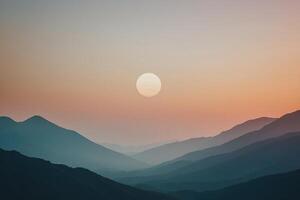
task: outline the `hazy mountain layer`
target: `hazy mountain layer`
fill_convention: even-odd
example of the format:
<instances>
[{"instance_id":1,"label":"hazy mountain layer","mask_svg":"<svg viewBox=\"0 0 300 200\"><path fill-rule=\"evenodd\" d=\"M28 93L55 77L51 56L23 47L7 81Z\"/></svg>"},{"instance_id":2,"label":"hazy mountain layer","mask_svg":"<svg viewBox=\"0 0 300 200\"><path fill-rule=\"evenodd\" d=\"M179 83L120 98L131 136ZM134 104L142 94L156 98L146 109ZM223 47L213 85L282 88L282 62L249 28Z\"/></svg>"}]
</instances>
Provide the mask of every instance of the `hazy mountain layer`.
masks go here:
<instances>
[{"instance_id":1,"label":"hazy mountain layer","mask_svg":"<svg viewBox=\"0 0 300 200\"><path fill-rule=\"evenodd\" d=\"M7 150L16 150L26 155L50 160L51 162L65 164L71 166L89 168L87 169L103 172L114 170L130 170L137 169L147 166L143 163L135 160L129 157L111 150L95 143L87 139L75 131L64 129L38 116L35 116L23 122L17 122L5 117L0 118L0 147Z\"/></svg>"},{"instance_id":2,"label":"hazy mountain layer","mask_svg":"<svg viewBox=\"0 0 300 200\"><path fill-rule=\"evenodd\" d=\"M161 174L157 176L139 177L124 178L122 181L128 183L144 188L149 188L161 191L194 190L201 191L216 189L262 176L298 169L300 168L300 132L295 133L290 133L283 136L266 140L249 145L241 149L228 153L210 157L190 164L174 170L169 173Z\"/></svg>"},{"instance_id":3,"label":"hazy mountain layer","mask_svg":"<svg viewBox=\"0 0 300 200\"><path fill-rule=\"evenodd\" d=\"M166 161L172 160L190 152L207 148L222 144L245 134L251 131L259 130L264 126L274 121L276 119L272 118L263 117L247 121L217 135L218 136L210 137L193 138L188 140L177 142L170 143L157 147L153 148L137 154L133 157L142 161L147 163L156 165Z\"/></svg>"},{"instance_id":4,"label":"hazy mountain layer","mask_svg":"<svg viewBox=\"0 0 300 200\"><path fill-rule=\"evenodd\" d=\"M277 137L289 132L295 132L300 131L300 110L284 115L278 119L268 124L261 129L256 131L250 132L244 135L222 145L206 149L199 151L192 152L176 159L170 162L182 160L188 160L193 161L202 159L211 156L229 152L233 151L253 143L274 137Z\"/></svg>"},{"instance_id":5,"label":"hazy mountain layer","mask_svg":"<svg viewBox=\"0 0 300 200\"><path fill-rule=\"evenodd\" d=\"M160 146L164 144L169 143L169 141L167 142L157 143L141 145L123 145L107 143L101 143L101 145L117 152L119 152L123 154L130 155L130 156L147 150L150 149Z\"/></svg>"}]
</instances>

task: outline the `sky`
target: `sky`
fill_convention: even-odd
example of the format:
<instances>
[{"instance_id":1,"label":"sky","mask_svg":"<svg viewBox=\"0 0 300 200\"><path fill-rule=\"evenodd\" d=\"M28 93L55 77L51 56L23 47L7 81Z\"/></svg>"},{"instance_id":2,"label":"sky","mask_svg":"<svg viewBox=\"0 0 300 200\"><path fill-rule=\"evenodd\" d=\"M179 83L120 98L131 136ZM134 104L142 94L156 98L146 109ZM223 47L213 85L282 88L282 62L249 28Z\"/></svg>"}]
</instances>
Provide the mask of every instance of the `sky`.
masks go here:
<instances>
[{"instance_id":1,"label":"sky","mask_svg":"<svg viewBox=\"0 0 300 200\"><path fill-rule=\"evenodd\" d=\"M246 120L264 116L277 117L300 108L300 1L292 0L256 0L252 1L240 0L193 0L153 0L149 1L139 0L80 1L76 0L0 0L0 114L21 121L33 115L40 115L64 127L78 131L85 136L99 143L113 143L131 145L144 144L214 135ZM158 96L146 98L138 94L135 86L137 78L145 72L154 73L160 77L162 84L162 90Z\"/></svg>"}]
</instances>

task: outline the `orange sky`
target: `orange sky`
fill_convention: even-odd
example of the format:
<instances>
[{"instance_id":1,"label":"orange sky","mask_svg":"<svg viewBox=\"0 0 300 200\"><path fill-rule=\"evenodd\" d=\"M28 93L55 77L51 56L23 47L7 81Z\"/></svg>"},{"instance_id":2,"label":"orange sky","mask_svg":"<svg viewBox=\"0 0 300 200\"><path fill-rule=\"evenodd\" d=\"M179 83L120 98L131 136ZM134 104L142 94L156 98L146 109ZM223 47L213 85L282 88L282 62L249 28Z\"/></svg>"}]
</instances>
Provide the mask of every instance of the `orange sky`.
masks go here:
<instances>
[{"instance_id":1,"label":"orange sky","mask_svg":"<svg viewBox=\"0 0 300 200\"><path fill-rule=\"evenodd\" d=\"M263 116L278 116L300 108L300 1L229 1L221 0L212 2L208 1L108 1L88 2L67 0L42 2L33 0L27 1L0 1L0 115L6 115L20 121L34 114L41 115L63 126L77 130L98 142L106 142L128 144L141 144L215 134L247 119ZM135 87L136 78L144 72L152 72L160 76L162 83L162 91L158 96L147 99L138 94Z\"/></svg>"}]
</instances>

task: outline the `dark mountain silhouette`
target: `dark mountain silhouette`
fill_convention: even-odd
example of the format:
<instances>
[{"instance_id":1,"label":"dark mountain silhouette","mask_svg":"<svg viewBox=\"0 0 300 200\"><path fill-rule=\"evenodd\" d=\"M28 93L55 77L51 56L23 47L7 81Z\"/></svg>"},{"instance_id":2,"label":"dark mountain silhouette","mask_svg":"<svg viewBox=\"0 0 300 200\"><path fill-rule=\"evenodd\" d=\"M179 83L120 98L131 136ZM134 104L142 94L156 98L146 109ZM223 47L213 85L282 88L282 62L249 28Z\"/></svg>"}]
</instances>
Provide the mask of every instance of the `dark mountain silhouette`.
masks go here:
<instances>
[{"instance_id":1,"label":"dark mountain silhouette","mask_svg":"<svg viewBox=\"0 0 300 200\"><path fill-rule=\"evenodd\" d=\"M68 199L77 200L98 199L121 200L151 200L155 199L160 200L171 200L172 198L158 193L145 191L141 190L115 182L82 168L71 168L64 165L52 164L50 162L40 159L26 157L15 151L5 151L0 148L0 195L1 199L10 200L18 200L22 199L39 200L41 199L46 200L64 200Z\"/></svg>"},{"instance_id":2,"label":"dark mountain silhouette","mask_svg":"<svg viewBox=\"0 0 300 200\"><path fill-rule=\"evenodd\" d=\"M70 166L87 168L99 172L105 173L112 170L131 170L145 167L145 164L122 154L118 153L95 143L87 139L75 131L64 129L54 124L39 116L35 116L23 122L16 122L6 117L0 118L0 148L8 150L16 150L26 155L45 159L55 163L65 164Z\"/></svg>"},{"instance_id":3,"label":"dark mountain silhouette","mask_svg":"<svg viewBox=\"0 0 300 200\"><path fill-rule=\"evenodd\" d=\"M227 186L262 176L298 169L300 168L300 132L295 133L291 133L275 138L269 139L249 145L243 148L230 153L210 157L172 171L170 173L157 176L139 177L133 177L130 179L124 179L121 181L137 185L142 188L149 188L160 191L193 190L201 191L218 189Z\"/></svg>"},{"instance_id":4,"label":"dark mountain silhouette","mask_svg":"<svg viewBox=\"0 0 300 200\"><path fill-rule=\"evenodd\" d=\"M243 135L251 131L259 130L266 125L274 121L274 118L261 117L256 119L250 120L236 126L213 137L209 137L193 138L188 140L166 144L158 147L153 148L137 154L133 156L138 160L140 160L149 164L156 165L166 161L172 160L183 155L194 151L203 149L211 147L225 143Z\"/></svg>"},{"instance_id":5,"label":"dark mountain silhouette","mask_svg":"<svg viewBox=\"0 0 300 200\"><path fill-rule=\"evenodd\" d=\"M252 180L248 182L242 183L222 189L214 191L205 192L181 191L173 194L178 198L184 200L218 200L222 199L235 200L282 200L292 200L299 199L300 195L300 170L290 172L281 174L271 175Z\"/></svg>"}]
</instances>

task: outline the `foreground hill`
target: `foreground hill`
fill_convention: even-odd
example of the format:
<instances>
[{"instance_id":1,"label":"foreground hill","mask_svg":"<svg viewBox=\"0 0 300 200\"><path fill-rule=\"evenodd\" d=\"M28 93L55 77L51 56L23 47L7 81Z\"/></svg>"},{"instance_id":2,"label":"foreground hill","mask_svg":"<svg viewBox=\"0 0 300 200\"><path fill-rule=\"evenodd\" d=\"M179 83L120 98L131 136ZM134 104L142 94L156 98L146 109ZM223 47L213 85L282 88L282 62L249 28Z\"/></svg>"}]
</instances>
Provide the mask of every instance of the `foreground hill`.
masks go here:
<instances>
[{"instance_id":1,"label":"foreground hill","mask_svg":"<svg viewBox=\"0 0 300 200\"><path fill-rule=\"evenodd\" d=\"M183 200L218 200L222 199L239 200L268 200L266 199L275 200L294 200L300 198L300 170L299 170L286 173L267 176L252 180L248 182L243 183L229 187L219 190L199 193L197 192L187 191L177 192L173 195Z\"/></svg>"},{"instance_id":2,"label":"foreground hill","mask_svg":"<svg viewBox=\"0 0 300 200\"><path fill-rule=\"evenodd\" d=\"M71 168L63 165L53 164L47 161L40 159L26 157L14 151L5 151L0 149L0 183L1 199L12 200L28 199L33 200L37 200L41 199L48 200L63 200L67 199L78 200L95 199L124 200L154 200L168 200L172 198L157 193L144 191L128 186L120 184L98 175L88 170L81 168Z\"/></svg>"},{"instance_id":3,"label":"foreground hill","mask_svg":"<svg viewBox=\"0 0 300 200\"><path fill-rule=\"evenodd\" d=\"M253 179L262 176L300 169L300 132L295 133L290 133L277 138L273 138L252 144L241 149L229 153L216 156L213 156L180 168L169 173L163 174L157 176L139 177L132 177L127 179L123 179L122 182L129 183L136 185L142 188L149 188L160 191L192 190L201 191L218 189L241 182Z\"/></svg>"},{"instance_id":4,"label":"foreground hill","mask_svg":"<svg viewBox=\"0 0 300 200\"><path fill-rule=\"evenodd\" d=\"M87 139L75 131L65 129L54 124L39 116L35 116L23 122L16 122L6 117L0 117L0 148L8 150L16 150L26 155L45 159L55 163L65 164L70 166L86 168L100 172L104 172L112 170L128 170L139 169L146 166L144 164L120 153L115 152L109 149L95 143Z\"/></svg>"},{"instance_id":5,"label":"foreground hill","mask_svg":"<svg viewBox=\"0 0 300 200\"><path fill-rule=\"evenodd\" d=\"M261 117L253 120L249 120L241 124L235 126L229 130L223 132L213 137L209 137L193 138L188 140L177 142L170 143L156 147L134 155L137 160L140 160L149 164L156 165L161 163L167 161L174 159L190 152L207 148L215 146L220 145L245 134L252 131L258 130L275 120L274 118Z\"/></svg>"}]
</instances>

